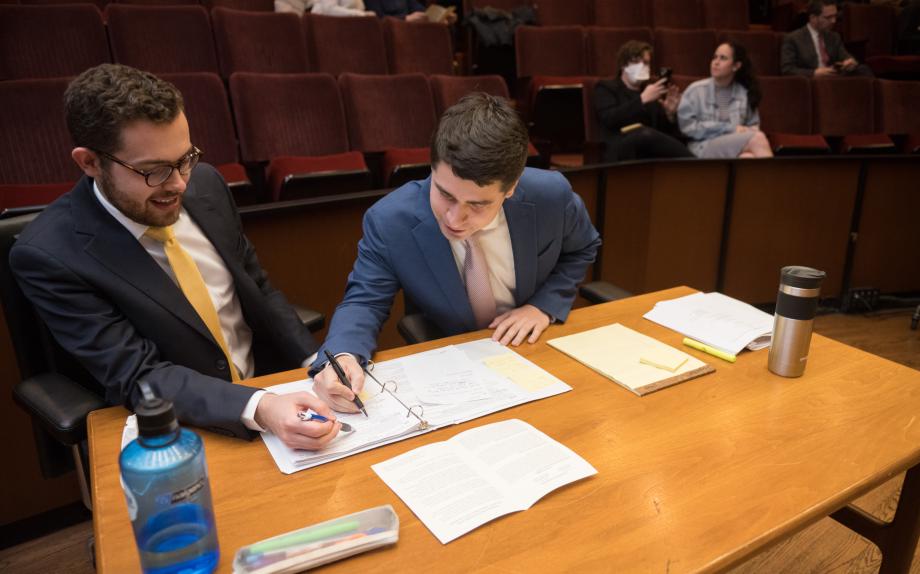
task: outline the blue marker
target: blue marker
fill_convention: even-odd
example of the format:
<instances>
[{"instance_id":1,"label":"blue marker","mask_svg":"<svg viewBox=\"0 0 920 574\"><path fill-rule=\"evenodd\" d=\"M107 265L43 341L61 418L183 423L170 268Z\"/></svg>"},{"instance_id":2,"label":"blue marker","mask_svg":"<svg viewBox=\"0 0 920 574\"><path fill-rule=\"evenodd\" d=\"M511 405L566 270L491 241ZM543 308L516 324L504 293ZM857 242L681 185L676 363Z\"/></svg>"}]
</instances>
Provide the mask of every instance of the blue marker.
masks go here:
<instances>
[{"instance_id":1,"label":"blue marker","mask_svg":"<svg viewBox=\"0 0 920 574\"><path fill-rule=\"evenodd\" d=\"M299 418L303 421L329 422L329 419L312 411L308 410L309 411L302 411L298 413ZM346 423L339 421L341 425L341 431L347 433L355 431L352 426Z\"/></svg>"}]
</instances>

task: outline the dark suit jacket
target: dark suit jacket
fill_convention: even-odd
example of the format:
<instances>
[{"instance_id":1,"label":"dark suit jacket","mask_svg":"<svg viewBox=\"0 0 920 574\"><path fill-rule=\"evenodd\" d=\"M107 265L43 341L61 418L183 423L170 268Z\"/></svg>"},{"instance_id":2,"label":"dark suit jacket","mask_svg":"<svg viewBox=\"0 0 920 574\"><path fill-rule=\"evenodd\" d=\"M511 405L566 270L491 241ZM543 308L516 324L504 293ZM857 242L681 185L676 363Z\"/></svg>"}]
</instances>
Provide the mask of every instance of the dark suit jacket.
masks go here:
<instances>
[{"instance_id":1,"label":"dark suit jacket","mask_svg":"<svg viewBox=\"0 0 920 574\"><path fill-rule=\"evenodd\" d=\"M814 71L819 65L819 58L807 26L803 27L784 35L781 52L781 71L783 75L799 75L809 77L814 76ZM845 48L840 35L832 31L818 32L822 34L829 58L829 63L841 62L851 57Z\"/></svg>"},{"instance_id":2,"label":"dark suit jacket","mask_svg":"<svg viewBox=\"0 0 920 574\"><path fill-rule=\"evenodd\" d=\"M631 124L639 123L673 137L679 137L679 132L675 124L668 119L666 111L660 102L654 101L643 105L640 91L630 90L618 76L612 79L600 81L596 84L594 97L596 113L602 138L606 145L605 161L616 161L620 159L618 151L620 142L625 136L620 129Z\"/></svg>"},{"instance_id":3,"label":"dark suit jacket","mask_svg":"<svg viewBox=\"0 0 920 574\"><path fill-rule=\"evenodd\" d=\"M60 345L75 357L103 387L107 402L133 408L140 395L136 382L146 379L159 394L173 401L180 421L244 438L253 435L238 419L255 389L231 383L225 355L179 288L128 231L105 210L93 193L93 180L84 176L71 191L54 202L25 230L11 251L10 262L17 280ZM253 356L257 375L299 367L318 346L281 293L272 287L257 260L254 249L243 234L231 194L217 171L202 163L192 173L182 204L220 254L233 278L245 319L253 333Z\"/></svg>"},{"instance_id":4,"label":"dark suit jacket","mask_svg":"<svg viewBox=\"0 0 920 574\"><path fill-rule=\"evenodd\" d=\"M417 0L365 0L365 9L375 12L378 17L383 18L388 16L403 19L409 14L420 11L425 11L425 6Z\"/></svg>"},{"instance_id":5,"label":"dark suit jacket","mask_svg":"<svg viewBox=\"0 0 920 574\"><path fill-rule=\"evenodd\" d=\"M324 347L333 353L350 352L368 360L376 347L376 338L398 290L402 288L408 300L447 335L477 330L472 309L449 243L440 230L430 205L429 194L431 182L429 178L409 183L387 195L368 210L364 218L364 234L358 245L358 257L348 280L344 299L335 312ZM601 241L579 196L573 192L567 180L560 173L526 168L515 192L503 205L511 239L516 280L515 305L531 304L561 322L567 318L579 283L594 260ZM312 369L318 368L326 359L318 358Z\"/></svg>"}]
</instances>

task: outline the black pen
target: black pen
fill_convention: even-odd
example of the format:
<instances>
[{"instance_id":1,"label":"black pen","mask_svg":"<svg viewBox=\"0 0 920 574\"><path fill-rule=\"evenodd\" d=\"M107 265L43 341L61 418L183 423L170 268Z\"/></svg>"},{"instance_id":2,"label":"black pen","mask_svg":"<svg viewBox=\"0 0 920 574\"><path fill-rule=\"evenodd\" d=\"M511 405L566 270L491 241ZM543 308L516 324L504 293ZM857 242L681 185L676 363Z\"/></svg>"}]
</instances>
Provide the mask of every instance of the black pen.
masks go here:
<instances>
[{"instance_id":1,"label":"black pen","mask_svg":"<svg viewBox=\"0 0 920 574\"><path fill-rule=\"evenodd\" d=\"M347 387L353 390L350 382L341 366L333 355L327 350L323 350L328 360L340 381ZM367 418L368 416L364 406L356 392L353 402Z\"/></svg>"}]
</instances>

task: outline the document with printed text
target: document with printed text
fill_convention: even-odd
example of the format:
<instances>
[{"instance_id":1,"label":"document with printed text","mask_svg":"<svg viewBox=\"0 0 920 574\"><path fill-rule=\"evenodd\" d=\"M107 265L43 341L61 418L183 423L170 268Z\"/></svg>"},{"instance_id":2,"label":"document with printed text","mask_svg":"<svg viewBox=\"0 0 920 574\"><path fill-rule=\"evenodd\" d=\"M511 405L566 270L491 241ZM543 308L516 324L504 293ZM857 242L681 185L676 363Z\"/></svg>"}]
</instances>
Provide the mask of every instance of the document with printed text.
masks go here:
<instances>
[{"instance_id":1,"label":"document with printed text","mask_svg":"<svg viewBox=\"0 0 920 574\"><path fill-rule=\"evenodd\" d=\"M530 425L518 419L511 419L465 431L446 441L426 445L372 466L380 478L399 496L434 535L445 544L500 516L527 509L554 489L598 473L590 464L571 450Z\"/></svg>"}]
</instances>

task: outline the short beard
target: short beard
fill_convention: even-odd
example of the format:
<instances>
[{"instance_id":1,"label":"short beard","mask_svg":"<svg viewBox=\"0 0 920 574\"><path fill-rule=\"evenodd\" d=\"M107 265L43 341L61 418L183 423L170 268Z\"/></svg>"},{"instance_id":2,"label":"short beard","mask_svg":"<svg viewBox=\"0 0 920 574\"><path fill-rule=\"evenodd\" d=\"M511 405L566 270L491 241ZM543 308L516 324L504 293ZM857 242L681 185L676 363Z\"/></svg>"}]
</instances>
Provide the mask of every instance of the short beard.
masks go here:
<instances>
[{"instance_id":1,"label":"short beard","mask_svg":"<svg viewBox=\"0 0 920 574\"><path fill-rule=\"evenodd\" d=\"M97 180L101 192L116 209L134 222L152 227L162 227L173 225L178 219L179 211L176 211L176 216L165 219L157 218L150 212L146 210L146 202L139 204L129 196L118 189L112 181L107 167L103 167Z\"/></svg>"}]
</instances>

